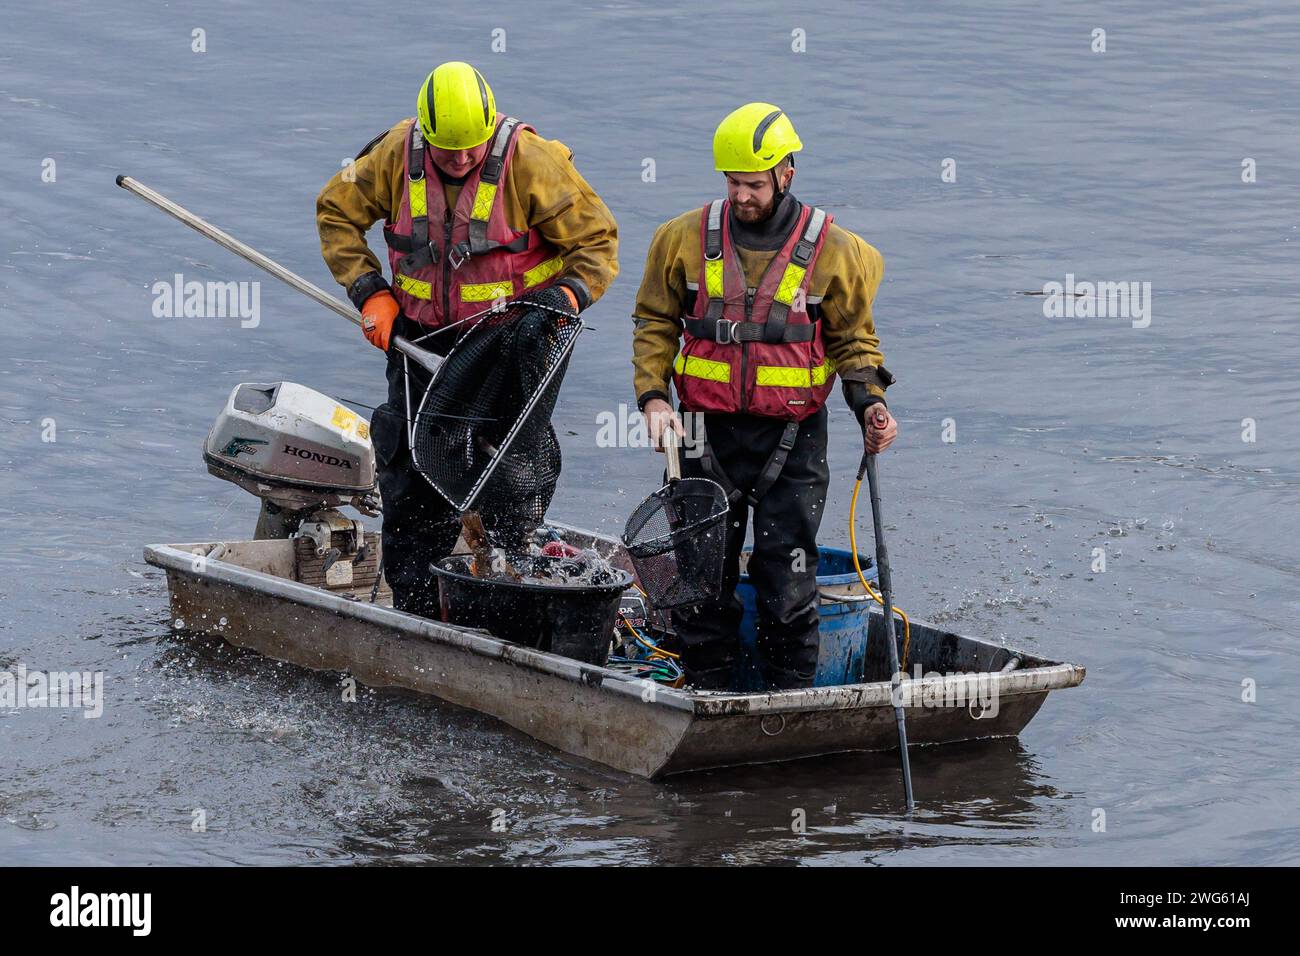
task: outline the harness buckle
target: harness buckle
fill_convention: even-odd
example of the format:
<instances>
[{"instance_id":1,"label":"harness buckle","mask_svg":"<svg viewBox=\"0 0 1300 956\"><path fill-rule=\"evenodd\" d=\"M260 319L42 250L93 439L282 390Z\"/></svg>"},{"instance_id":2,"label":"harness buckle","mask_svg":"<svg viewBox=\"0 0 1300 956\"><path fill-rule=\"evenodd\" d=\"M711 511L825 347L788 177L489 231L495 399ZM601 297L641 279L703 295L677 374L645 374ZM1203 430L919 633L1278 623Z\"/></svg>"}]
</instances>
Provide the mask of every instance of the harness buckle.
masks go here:
<instances>
[{"instance_id":1,"label":"harness buckle","mask_svg":"<svg viewBox=\"0 0 1300 956\"><path fill-rule=\"evenodd\" d=\"M717 344L736 344L740 341L738 335L740 323L736 321L717 320L714 329L714 339Z\"/></svg>"},{"instance_id":2,"label":"harness buckle","mask_svg":"<svg viewBox=\"0 0 1300 956\"><path fill-rule=\"evenodd\" d=\"M458 270L461 266L469 257L468 251L464 251L464 243L451 247L448 251L448 260L453 271Z\"/></svg>"}]
</instances>

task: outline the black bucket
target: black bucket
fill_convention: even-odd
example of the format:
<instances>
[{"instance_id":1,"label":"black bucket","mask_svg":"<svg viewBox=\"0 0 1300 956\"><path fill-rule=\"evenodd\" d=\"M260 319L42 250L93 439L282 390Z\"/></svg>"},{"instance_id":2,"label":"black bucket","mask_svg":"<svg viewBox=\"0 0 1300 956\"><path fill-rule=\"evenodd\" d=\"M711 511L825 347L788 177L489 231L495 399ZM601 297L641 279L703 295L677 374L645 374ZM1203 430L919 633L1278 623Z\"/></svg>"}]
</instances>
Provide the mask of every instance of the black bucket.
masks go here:
<instances>
[{"instance_id":1,"label":"black bucket","mask_svg":"<svg viewBox=\"0 0 1300 956\"><path fill-rule=\"evenodd\" d=\"M535 584L474 577L470 572L468 555L451 555L430 567L438 581L443 622L485 629L493 636L587 663L605 665L616 623L620 597L633 582L632 575L615 567L597 575L593 584ZM526 572L528 576L547 577L572 559L544 557L532 558L533 565Z\"/></svg>"}]
</instances>

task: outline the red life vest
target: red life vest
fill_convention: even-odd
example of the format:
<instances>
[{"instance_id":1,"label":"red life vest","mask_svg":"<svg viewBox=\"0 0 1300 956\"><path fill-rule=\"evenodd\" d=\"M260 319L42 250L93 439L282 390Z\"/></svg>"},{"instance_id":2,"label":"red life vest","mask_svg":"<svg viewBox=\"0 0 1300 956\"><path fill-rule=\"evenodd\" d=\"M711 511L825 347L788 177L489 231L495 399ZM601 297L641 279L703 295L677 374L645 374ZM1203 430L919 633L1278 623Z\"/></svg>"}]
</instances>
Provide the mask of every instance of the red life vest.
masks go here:
<instances>
[{"instance_id":1,"label":"red life vest","mask_svg":"<svg viewBox=\"0 0 1300 956\"><path fill-rule=\"evenodd\" d=\"M826 358L819 322L809 320L806 291L832 217L819 208L805 206L781 249L774 256L752 295L731 238L727 200L718 200L701 210L702 267L693 314L684 318L683 346L674 363L674 382L684 410L698 412L742 413L797 422L809 417L823 405L832 388L835 376L833 365Z\"/></svg>"},{"instance_id":2,"label":"red life vest","mask_svg":"<svg viewBox=\"0 0 1300 956\"><path fill-rule=\"evenodd\" d=\"M494 302L515 300L528 291L549 286L564 265L558 251L534 229L516 233L507 223L500 188L515 150L518 130L533 128L501 114L487 157L464 181L454 210L448 210L442 184L416 121L410 125L405 166L406 180L398 218L384 227L393 279L392 292L406 316L425 326L445 326L490 310Z\"/></svg>"}]
</instances>

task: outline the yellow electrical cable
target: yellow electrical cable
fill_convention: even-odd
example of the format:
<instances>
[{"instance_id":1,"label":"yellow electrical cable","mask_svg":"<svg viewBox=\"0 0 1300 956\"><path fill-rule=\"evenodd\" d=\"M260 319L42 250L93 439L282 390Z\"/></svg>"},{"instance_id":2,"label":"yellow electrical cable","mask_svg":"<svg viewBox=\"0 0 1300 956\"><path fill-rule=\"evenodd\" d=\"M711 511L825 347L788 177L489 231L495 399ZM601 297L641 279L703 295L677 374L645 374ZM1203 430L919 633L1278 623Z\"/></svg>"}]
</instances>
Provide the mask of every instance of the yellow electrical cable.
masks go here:
<instances>
[{"instance_id":1,"label":"yellow electrical cable","mask_svg":"<svg viewBox=\"0 0 1300 956\"><path fill-rule=\"evenodd\" d=\"M646 641L627 620L627 619L621 616L620 620L633 636L636 641L652 652L649 659L664 658L671 658L675 660L680 660L680 655L659 647Z\"/></svg>"},{"instance_id":2,"label":"yellow electrical cable","mask_svg":"<svg viewBox=\"0 0 1300 956\"><path fill-rule=\"evenodd\" d=\"M860 477L855 484L851 500L849 522L849 536L853 563L860 581L867 592L877 603L884 607L884 601L865 577L860 564L856 542L856 506L862 482ZM910 644L910 622L906 613L895 605L892 610L900 616L903 622L904 632L903 650L900 668L905 674L907 667L907 662Z\"/></svg>"}]
</instances>

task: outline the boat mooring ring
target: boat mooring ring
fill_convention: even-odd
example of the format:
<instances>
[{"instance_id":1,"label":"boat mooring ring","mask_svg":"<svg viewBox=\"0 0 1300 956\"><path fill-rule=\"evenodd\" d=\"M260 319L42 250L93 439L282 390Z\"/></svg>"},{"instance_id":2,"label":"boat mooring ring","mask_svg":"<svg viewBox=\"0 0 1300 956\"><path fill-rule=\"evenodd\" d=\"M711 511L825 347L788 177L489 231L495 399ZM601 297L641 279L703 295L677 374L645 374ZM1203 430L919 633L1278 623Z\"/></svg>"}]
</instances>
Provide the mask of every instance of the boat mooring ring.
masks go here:
<instances>
[{"instance_id":1,"label":"boat mooring ring","mask_svg":"<svg viewBox=\"0 0 1300 956\"><path fill-rule=\"evenodd\" d=\"M969 702L967 707L969 716L974 720L978 720L987 719L996 715L997 708L987 706L981 701L973 701ZM977 716L974 711L974 707L977 702L980 707L980 712Z\"/></svg>"},{"instance_id":2,"label":"boat mooring ring","mask_svg":"<svg viewBox=\"0 0 1300 956\"><path fill-rule=\"evenodd\" d=\"M786 719L783 714L770 714L764 716L760 722L760 728L765 735L771 737L777 736L785 729ZM768 721L774 718L779 719L780 723L775 730L768 730Z\"/></svg>"}]
</instances>

